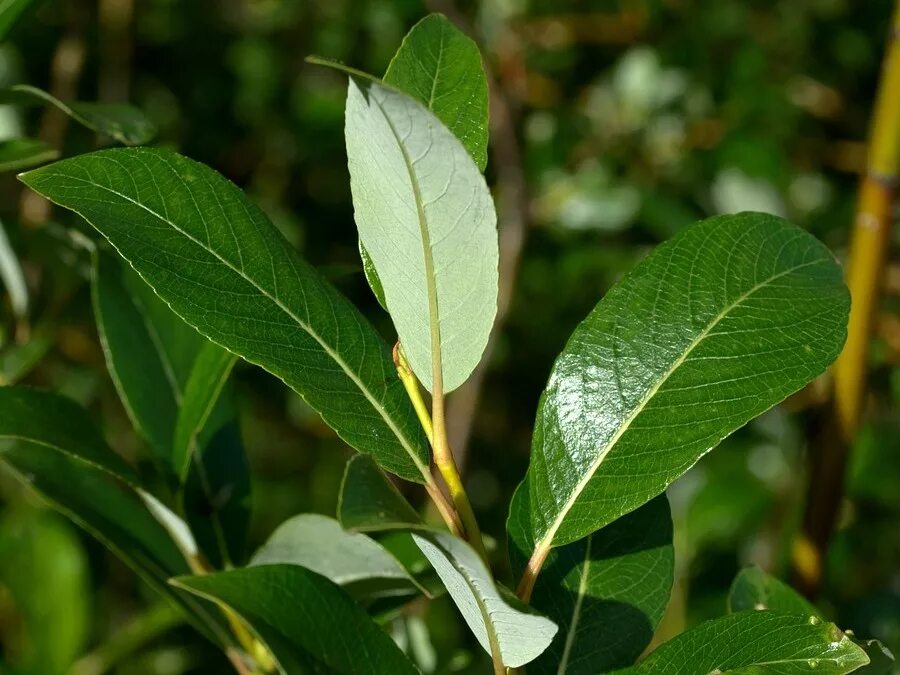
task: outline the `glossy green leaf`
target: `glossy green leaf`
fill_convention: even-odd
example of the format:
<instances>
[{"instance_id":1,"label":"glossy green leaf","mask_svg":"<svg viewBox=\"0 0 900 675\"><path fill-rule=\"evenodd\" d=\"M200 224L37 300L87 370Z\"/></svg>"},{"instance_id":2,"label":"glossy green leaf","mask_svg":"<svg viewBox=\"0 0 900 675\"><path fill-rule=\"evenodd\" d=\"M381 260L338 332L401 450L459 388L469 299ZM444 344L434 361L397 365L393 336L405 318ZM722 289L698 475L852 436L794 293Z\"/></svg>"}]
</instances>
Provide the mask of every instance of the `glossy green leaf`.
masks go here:
<instances>
[{"instance_id":1,"label":"glossy green leaf","mask_svg":"<svg viewBox=\"0 0 900 675\"><path fill-rule=\"evenodd\" d=\"M348 461L340 489L338 508L338 520L344 529L357 532L375 532L395 529L406 530L424 526L418 513L414 510L392 482L370 458L365 456L355 456Z\"/></svg>"},{"instance_id":2,"label":"glossy green leaf","mask_svg":"<svg viewBox=\"0 0 900 675\"><path fill-rule=\"evenodd\" d=\"M0 276L8 294L10 305L14 315L21 318L27 315L29 307L28 289L19 260L8 238L2 221L0 221Z\"/></svg>"},{"instance_id":3,"label":"glossy green leaf","mask_svg":"<svg viewBox=\"0 0 900 675\"><path fill-rule=\"evenodd\" d=\"M331 581L312 571L296 565L265 565L200 576L178 578L173 582L178 586L228 607L243 618L268 646L284 675L297 673L286 664L307 663L312 659L325 667L328 671L348 674L390 673L399 675L417 672L397 646L347 594Z\"/></svg>"},{"instance_id":4,"label":"glossy green leaf","mask_svg":"<svg viewBox=\"0 0 900 675\"><path fill-rule=\"evenodd\" d=\"M727 673L745 675L792 675L796 673L815 673L827 675L841 675L851 672L868 663L867 654L834 625L817 619L769 611L746 611L705 622L661 645L637 666L618 672L624 675L654 674L664 672L668 675L698 675L710 673Z\"/></svg>"},{"instance_id":5,"label":"glossy green leaf","mask_svg":"<svg viewBox=\"0 0 900 675\"><path fill-rule=\"evenodd\" d=\"M300 514L289 519L279 526L264 545L253 555L250 565L283 564L299 565L325 576L356 598L413 593L422 590L399 561L377 542L364 534L345 531L336 520L317 514Z\"/></svg>"},{"instance_id":6,"label":"glossy green leaf","mask_svg":"<svg viewBox=\"0 0 900 675\"><path fill-rule=\"evenodd\" d=\"M548 647L557 631L557 626L550 620L537 614L516 600L512 594L501 591L495 584L491 573L474 549L464 541L446 532L413 533L414 540L433 566L470 629L488 654L498 655L506 667L519 667L535 659Z\"/></svg>"},{"instance_id":7,"label":"glossy green leaf","mask_svg":"<svg viewBox=\"0 0 900 675\"><path fill-rule=\"evenodd\" d=\"M58 158L60 153L48 144L38 139L23 138L0 141L0 171L16 171L30 168Z\"/></svg>"},{"instance_id":8,"label":"glossy green leaf","mask_svg":"<svg viewBox=\"0 0 900 675\"><path fill-rule=\"evenodd\" d=\"M435 374L442 379L442 391L451 391L463 383L482 357L496 312L498 273L498 244L494 206L482 174L458 139L426 108L408 96L368 78L351 74L347 98L345 133L355 215L360 238L375 267L383 287L386 303L413 371L431 392Z\"/></svg>"},{"instance_id":9,"label":"glossy green leaf","mask_svg":"<svg viewBox=\"0 0 900 675\"><path fill-rule=\"evenodd\" d=\"M758 567L751 567L740 570L731 587L728 599L729 612L737 612L747 610L771 610L788 613L823 618L820 612L808 601L795 590L780 580L769 575Z\"/></svg>"},{"instance_id":10,"label":"glossy green leaf","mask_svg":"<svg viewBox=\"0 0 900 675\"><path fill-rule=\"evenodd\" d=\"M20 84L0 91L0 103L26 105L49 104L54 106L83 126L96 132L110 137L126 145L140 145L149 142L156 134L155 125L137 108L128 104L84 102L65 102L38 88L28 85Z\"/></svg>"},{"instance_id":11,"label":"glossy green leaf","mask_svg":"<svg viewBox=\"0 0 900 675\"><path fill-rule=\"evenodd\" d=\"M207 167L170 152L156 149L112 149L68 159L23 175L22 181L56 203L79 213L98 229L181 317L214 342L277 375L297 391L352 446L375 457L387 469L409 480L422 481L429 471L425 439L393 366L387 345L358 312L293 251L269 220L232 184Z\"/></svg>"},{"instance_id":12,"label":"glossy green leaf","mask_svg":"<svg viewBox=\"0 0 900 675\"><path fill-rule=\"evenodd\" d=\"M200 350L184 388L181 398L181 406L177 418L172 454L172 463L178 475L185 481L193 457L199 447L203 445L202 431L208 427L237 358L234 354L213 343L207 342ZM213 423L211 427L216 428L221 425Z\"/></svg>"},{"instance_id":13,"label":"glossy green leaf","mask_svg":"<svg viewBox=\"0 0 900 675\"><path fill-rule=\"evenodd\" d=\"M483 172L487 162L488 131L488 83L476 43L457 28L442 14L431 14L417 23L407 34L385 73L384 82L408 94L422 103L459 139Z\"/></svg>"},{"instance_id":14,"label":"glossy green leaf","mask_svg":"<svg viewBox=\"0 0 900 675\"><path fill-rule=\"evenodd\" d=\"M547 651L527 667L529 675L546 673L576 675L606 672L632 664L647 647L666 609L674 578L674 559L672 522L667 497L660 495L647 504L581 540L553 550L549 555L533 591L530 604L559 625L560 631ZM514 571L519 575L533 546L532 542L516 538L529 536L526 522L522 528L510 523L511 545ZM612 628L616 639L597 639Z\"/></svg>"},{"instance_id":15,"label":"glossy green leaf","mask_svg":"<svg viewBox=\"0 0 900 675\"><path fill-rule=\"evenodd\" d=\"M11 30L16 23L24 14L29 9L37 4L35 0L0 0L0 41L6 40Z\"/></svg>"},{"instance_id":16,"label":"glossy green leaf","mask_svg":"<svg viewBox=\"0 0 900 675\"><path fill-rule=\"evenodd\" d=\"M0 521L0 584L11 594L16 610L15 614L22 622L21 642L16 638L19 631L4 635L4 650L15 673L42 675L66 675L75 659L86 645L92 618L90 575L88 560L81 540L70 524L54 513L19 505L7 510Z\"/></svg>"},{"instance_id":17,"label":"glossy green leaf","mask_svg":"<svg viewBox=\"0 0 900 675\"><path fill-rule=\"evenodd\" d=\"M811 235L779 218L761 213L713 217L689 228L654 251L607 294L573 334L555 365L539 405L526 484L530 514L511 514L511 521L530 522L536 546L543 550L579 540L656 496L731 432L774 405L821 373L839 352L845 339L849 299L840 268L831 253Z\"/></svg>"}]
</instances>

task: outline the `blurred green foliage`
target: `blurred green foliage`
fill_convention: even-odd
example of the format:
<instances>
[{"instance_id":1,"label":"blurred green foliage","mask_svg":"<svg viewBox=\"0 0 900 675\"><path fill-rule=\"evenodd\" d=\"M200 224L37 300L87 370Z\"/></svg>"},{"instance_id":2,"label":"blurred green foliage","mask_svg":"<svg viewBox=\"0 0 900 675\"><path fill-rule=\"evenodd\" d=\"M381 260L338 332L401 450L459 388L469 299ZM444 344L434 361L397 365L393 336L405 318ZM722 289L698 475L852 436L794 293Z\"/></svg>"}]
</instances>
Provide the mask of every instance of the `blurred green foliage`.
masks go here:
<instances>
[{"instance_id":1,"label":"blurred green foliage","mask_svg":"<svg viewBox=\"0 0 900 675\"><path fill-rule=\"evenodd\" d=\"M841 255L845 249L878 69L892 3L888 0L608 0L471 0L457 3L459 12L471 23L512 112L525 170L529 224L510 313L492 355L465 465L470 494L487 533L500 536L511 492L525 471L534 409L553 360L570 333L611 284L657 243L704 215L747 209L772 211L807 227ZM321 268L389 335L392 327L365 284L357 247L342 134L345 77L303 62L308 54L321 54L381 74L408 27L440 3L414 0L46 0L26 13L0 48L0 87L25 82L52 91L59 86L59 50L69 42L84 54L70 83L78 99L117 101L127 96L158 124L160 142L214 167L248 191L306 258ZM662 632L665 637L722 612L736 570L750 563L786 575L791 541L802 513L807 455L805 428L816 420L788 406L772 411L727 441L671 488L679 579ZM99 646L153 605L149 592L105 550L0 475L0 673L54 675ZM0 333L0 379L51 388L88 405L102 422L111 445L128 456L144 457L106 371L91 310L84 225L58 212L38 227L28 219L30 205L12 174L0 175L0 218L23 267L30 295L28 318L17 319L4 292ZM841 521L827 564L827 585L818 605L830 620L900 651L900 318L900 267L892 267L872 365L872 420L855 449ZM288 516L305 511L332 514L348 450L299 398L263 371L238 364L235 385L253 483L251 550ZM118 673L220 673L228 667L214 649L191 631L165 624L118 658ZM434 672L480 672L479 651L469 651L452 606L444 598L426 614L399 621L394 630ZM0 139L47 133L48 118L42 110L0 106ZM60 150L67 156L96 148L97 139L85 129L70 127ZM486 172L492 185L500 172L492 155ZM76 673L93 673L82 660Z\"/></svg>"}]
</instances>

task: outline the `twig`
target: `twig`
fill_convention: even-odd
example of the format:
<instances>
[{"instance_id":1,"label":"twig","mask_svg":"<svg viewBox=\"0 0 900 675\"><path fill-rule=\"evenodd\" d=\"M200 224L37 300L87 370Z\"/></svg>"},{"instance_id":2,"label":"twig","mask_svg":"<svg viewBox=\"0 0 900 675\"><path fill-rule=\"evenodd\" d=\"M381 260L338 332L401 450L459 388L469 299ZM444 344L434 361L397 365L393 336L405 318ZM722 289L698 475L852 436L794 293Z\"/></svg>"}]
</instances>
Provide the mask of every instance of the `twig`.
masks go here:
<instances>
[{"instance_id":1,"label":"twig","mask_svg":"<svg viewBox=\"0 0 900 675\"><path fill-rule=\"evenodd\" d=\"M834 529L843 493L844 476L850 447L859 429L866 397L867 363L872 332L883 280L892 222L892 208L900 167L900 0L896 4L873 116L868 149L867 170L861 183L847 266L847 281L852 298L847 342L833 369L833 396L824 420L810 442L812 461L809 490L802 533L795 543L793 557L795 582L812 596L821 586L823 558Z\"/></svg>"}]
</instances>

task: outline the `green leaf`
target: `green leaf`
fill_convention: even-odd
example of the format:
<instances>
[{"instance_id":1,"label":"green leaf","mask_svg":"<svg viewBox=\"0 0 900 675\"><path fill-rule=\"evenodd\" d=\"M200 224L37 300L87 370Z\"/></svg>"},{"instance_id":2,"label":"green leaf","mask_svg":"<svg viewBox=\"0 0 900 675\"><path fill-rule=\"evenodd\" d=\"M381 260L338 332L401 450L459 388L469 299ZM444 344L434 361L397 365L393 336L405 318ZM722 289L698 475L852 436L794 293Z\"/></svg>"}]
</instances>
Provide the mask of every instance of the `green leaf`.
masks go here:
<instances>
[{"instance_id":1,"label":"green leaf","mask_svg":"<svg viewBox=\"0 0 900 675\"><path fill-rule=\"evenodd\" d=\"M838 354L845 340L849 299L840 268L828 250L809 234L779 218L761 213L714 217L690 227L651 254L607 294L574 333L555 364L539 405L525 487L530 514L511 514L511 520L530 523L538 555L553 547L576 541L655 497L722 439L820 374Z\"/></svg>"},{"instance_id":2,"label":"green leaf","mask_svg":"<svg viewBox=\"0 0 900 675\"><path fill-rule=\"evenodd\" d=\"M313 659L332 671L349 675L376 673L415 674L416 670L387 634L383 632L349 596L336 585L321 575L297 565L265 565L200 576L177 578L173 583L200 596L220 603L241 616L267 645L285 675L303 671L292 670L287 664L306 663Z\"/></svg>"},{"instance_id":3,"label":"green leaf","mask_svg":"<svg viewBox=\"0 0 900 675\"><path fill-rule=\"evenodd\" d=\"M14 315L19 318L27 316L29 307L28 289L18 257L13 249L7 236L2 221L0 221L0 276L9 296L10 304Z\"/></svg>"},{"instance_id":4,"label":"green leaf","mask_svg":"<svg viewBox=\"0 0 900 675\"><path fill-rule=\"evenodd\" d=\"M184 388L181 398L181 405L175 427L175 436L172 453L172 465L182 480L186 480L189 469L198 447L203 445L202 433L213 415L237 358L234 354L213 343L206 343L199 352ZM214 428L221 426L213 423Z\"/></svg>"},{"instance_id":5,"label":"green leaf","mask_svg":"<svg viewBox=\"0 0 900 675\"><path fill-rule=\"evenodd\" d=\"M431 563L469 627L483 648L490 654L499 656L506 667L519 667L535 659L549 646L558 629L552 621L535 613L523 604L518 602L511 593L501 591L495 584L491 573L475 550L464 541L446 532L413 533L413 539Z\"/></svg>"},{"instance_id":6,"label":"green leaf","mask_svg":"<svg viewBox=\"0 0 900 675\"><path fill-rule=\"evenodd\" d=\"M348 461L340 489L338 508L338 520L344 529L356 532L375 532L395 529L407 530L425 526L419 515L401 494L398 489L373 461L368 457L360 455L353 457Z\"/></svg>"},{"instance_id":7,"label":"green leaf","mask_svg":"<svg viewBox=\"0 0 900 675\"><path fill-rule=\"evenodd\" d=\"M793 614L824 618L814 606L791 587L766 573L758 567L749 567L740 571L732 584L728 598L728 608L731 613L747 610L771 610Z\"/></svg>"},{"instance_id":8,"label":"green leaf","mask_svg":"<svg viewBox=\"0 0 900 675\"><path fill-rule=\"evenodd\" d=\"M447 393L462 384L481 359L496 314L498 247L495 209L483 177L459 140L428 110L408 96L372 80L351 74L347 98L345 133L355 215L361 241L374 264L383 287L386 302L411 367L430 392L435 388L434 377L441 378L441 389Z\"/></svg>"},{"instance_id":9,"label":"green leaf","mask_svg":"<svg viewBox=\"0 0 900 675\"><path fill-rule=\"evenodd\" d=\"M37 4L34 0L0 0L0 41L6 40L11 30L16 23L28 9Z\"/></svg>"},{"instance_id":10,"label":"green leaf","mask_svg":"<svg viewBox=\"0 0 900 675\"><path fill-rule=\"evenodd\" d=\"M137 478L132 469L106 445L84 410L69 400L55 394L22 387L1 387L0 392L0 461L23 483L31 486L55 508L91 534L128 564L152 587L184 610L196 628L220 645L229 644L231 640L221 618L190 596L174 591L167 583L168 577L186 573L189 568L179 547L137 486Z\"/></svg>"},{"instance_id":11,"label":"green leaf","mask_svg":"<svg viewBox=\"0 0 900 675\"><path fill-rule=\"evenodd\" d=\"M299 258L269 220L236 187L209 168L170 152L156 149L110 149L58 162L21 176L26 184L56 203L79 213L107 237L178 315L216 343L273 373L301 394L350 445L375 457L382 466L402 477L421 482L429 475L426 442L393 365L387 346L354 307Z\"/></svg>"},{"instance_id":12,"label":"green leaf","mask_svg":"<svg viewBox=\"0 0 900 675\"><path fill-rule=\"evenodd\" d=\"M81 407L72 401L56 394L19 386L0 387L0 440L19 441L46 447L103 470L132 485L138 485L137 476L132 467L110 449Z\"/></svg>"},{"instance_id":13,"label":"green leaf","mask_svg":"<svg viewBox=\"0 0 900 675\"><path fill-rule=\"evenodd\" d=\"M168 465L172 457L172 440L183 390L187 363L194 359L205 340L170 311L135 274L130 268L108 254L98 252L94 257L92 295L95 318L108 369L122 401L135 427L148 442L158 457Z\"/></svg>"},{"instance_id":14,"label":"green leaf","mask_svg":"<svg viewBox=\"0 0 900 675\"><path fill-rule=\"evenodd\" d=\"M549 673L574 675L606 672L632 664L649 644L666 608L674 579L674 559L672 523L667 497L661 494L647 504L579 541L553 550L549 555L533 591L530 604L559 625L560 630L549 649L528 667L529 674ZM516 537L528 537L529 531L526 522L522 528L510 523L511 549L514 570L520 574L533 545ZM603 640L598 637L614 626L615 639ZM514 499L525 492L520 489Z\"/></svg>"},{"instance_id":15,"label":"green leaf","mask_svg":"<svg viewBox=\"0 0 900 675\"><path fill-rule=\"evenodd\" d=\"M38 364L53 346L55 337L47 325L42 325L33 331L25 343L10 345L0 353L0 385L7 385L14 384L29 374L34 367Z\"/></svg>"},{"instance_id":16,"label":"green leaf","mask_svg":"<svg viewBox=\"0 0 900 675\"><path fill-rule=\"evenodd\" d=\"M488 126L488 84L477 45L441 14L432 14L419 21L407 34L385 73L384 82L410 95L431 110L462 143L482 172L487 164Z\"/></svg>"},{"instance_id":17,"label":"green leaf","mask_svg":"<svg viewBox=\"0 0 900 675\"><path fill-rule=\"evenodd\" d=\"M384 290L376 268L364 246L359 239L359 250L363 266L363 270L367 281L381 307L387 311L387 306L384 294Z\"/></svg>"},{"instance_id":18,"label":"green leaf","mask_svg":"<svg viewBox=\"0 0 900 675\"><path fill-rule=\"evenodd\" d=\"M60 153L51 146L41 140L28 138L17 138L0 142L0 171L16 171L30 168L58 158Z\"/></svg>"},{"instance_id":19,"label":"green leaf","mask_svg":"<svg viewBox=\"0 0 900 675\"><path fill-rule=\"evenodd\" d=\"M0 523L0 582L11 595L23 627L21 645L14 635L6 634L4 647L15 672L48 675L65 675L86 645L92 620L90 574L87 556L80 539L70 524L54 513L19 505L6 511Z\"/></svg>"},{"instance_id":20,"label":"green leaf","mask_svg":"<svg viewBox=\"0 0 900 675\"><path fill-rule=\"evenodd\" d=\"M24 105L51 104L80 124L96 132L110 137L126 145L140 145L149 142L156 134L155 125L138 109L128 104L83 102L65 102L38 88L28 85L20 84L0 91L0 104L13 104Z\"/></svg>"},{"instance_id":21,"label":"green leaf","mask_svg":"<svg viewBox=\"0 0 900 675\"><path fill-rule=\"evenodd\" d=\"M637 675L664 672L668 675L695 675L710 673L726 673L746 675L810 673L840 675L851 672L868 663L867 655L834 625L817 619L769 611L747 611L708 621L676 637L660 646L638 665L619 672L623 675Z\"/></svg>"},{"instance_id":22,"label":"green leaf","mask_svg":"<svg viewBox=\"0 0 900 675\"><path fill-rule=\"evenodd\" d=\"M344 531L336 520L317 514L300 514L289 519L280 525L266 542L252 557L250 565L285 564L299 565L325 576L356 598L362 598L414 593L424 591L395 557L376 541L363 534Z\"/></svg>"}]
</instances>

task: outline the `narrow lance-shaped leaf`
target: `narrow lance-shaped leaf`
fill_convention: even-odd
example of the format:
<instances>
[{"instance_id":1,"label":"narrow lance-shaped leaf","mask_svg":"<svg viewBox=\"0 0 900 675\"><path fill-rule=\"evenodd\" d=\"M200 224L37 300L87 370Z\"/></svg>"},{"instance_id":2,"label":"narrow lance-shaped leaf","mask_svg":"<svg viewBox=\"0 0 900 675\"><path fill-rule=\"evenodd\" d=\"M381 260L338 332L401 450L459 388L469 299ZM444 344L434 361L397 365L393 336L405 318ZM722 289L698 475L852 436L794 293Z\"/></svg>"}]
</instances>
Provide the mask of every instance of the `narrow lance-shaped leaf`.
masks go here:
<instances>
[{"instance_id":1,"label":"narrow lance-shaped leaf","mask_svg":"<svg viewBox=\"0 0 900 675\"><path fill-rule=\"evenodd\" d=\"M531 597L531 605L557 623L560 629L549 649L528 667L528 674L584 675L605 672L631 665L649 644L667 606L674 578L674 553L672 541L672 522L667 497L660 495L645 505L581 540L553 550L549 555ZM511 536L510 549L514 573L520 574L534 544L527 539L530 534L527 521L522 527L514 523L508 525ZM615 639L597 639L612 627Z\"/></svg>"},{"instance_id":2,"label":"narrow lance-shaped leaf","mask_svg":"<svg viewBox=\"0 0 900 675\"><path fill-rule=\"evenodd\" d=\"M335 672L347 675L377 673L413 674L418 672L387 634L339 587L321 575L297 565L263 565L201 576L179 578L173 581L179 587L226 606L243 618L267 645L283 675L293 675L300 664L312 666L312 672Z\"/></svg>"},{"instance_id":3,"label":"narrow lance-shaped leaf","mask_svg":"<svg viewBox=\"0 0 900 675\"><path fill-rule=\"evenodd\" d=\"M27 11L39 3L35 0L3 0L0 3L0 41L6 40L11 30Z\"/></svg>"},{"instance_id":4,"label":"narrow lance-shaped leaf","mask_svg":"<svg viewBox=\"0 0 900 675\"><path fill-rule=\"evenodd\" d=\"M511 513L511 521L530 522L538 558L552 547L576 541L658 495L723 438L821 373L839 352L845 339L849 298L840 269L831 253L811 235L774 216L749 213L711 218L693 226L660 247L610 291L574 333L556 363L540 401L533 438L531 461L524 485L529 497L511 506L515 509L528 504L528 515Z\"/></svg>"},{"instance_id":5,"label":"narrow lance-shaped leaf","mask_svg":"<svg viewBox=\"0 0 900 675\"><path fill-rule=\"evenodd\" d=\"M549 646L558 629L554 622L535 613L508 592L504 592L495 585L492 575L478 554L464 541L446 532L413 533L414 540L435 569L467 624L483 648L507 667L519 667L534 660Z\"/></svg>"},{"instance_id":6,"label":"narrow lance-shaped leaf","mask_svg":"<svg viewBox=\"0 0 900 675\"><path fill-rule=\"evenodd\" d=\"M389 65L384 77L384 82L412 96L433 112L462 143L472 157L479 169L483 171L487 163L488 129L488 85L479 50L475 42L463 33L441 14L431 14L421 20L409 31Z\"/></svg>"},{"instance_id":7,"label":"narrow lance-shaped leaf","mask_svg":"<svg viewBox=\"0 0 900 675\"><path fill-rule=\"evenodd\" d=\"M39 139L23 138L0 141L0 171L16 171L30 168L58 158L59 152L51 146Z\"/></svg>"},{"instance_id":8,"label":"narrow lance-shaped leaf","mask_svg":"<svg viewBox=\"0 0 900 675\"><path fill-rule=\"evenodd\" d=\"M660 646L636 666L617 672L623 675L639 675L664 672L668 675L696 675L702 673L729 673L744 675L814 673L828 675L842 675L852 672L870 661L865 653L834 625L815 618L769 611L745 611L709 621L685 632Z\"/></svg>"},{"instance_id":9,"label":"narrow lance-shaped leaf","mask_svg":"<svg viewBox=\"0 0 900 675\"><path fill-rule=\"evenodd\" d=\"M137 480L132 469L107 446L83 410L71 401L57 395L21 387L1 387L0 392L0 461L22 482L31 486L48 500L51 505L95 537L135 570L149 585L185 611L195 627L221 646L231 642L223 620L217 613L188 595L171 588L166 582L170 576L188 573L188 566L181 551L164 526L151 512L136 488Z\"/></svg>"},{"instance_id":10,"label":"narrow lance-shaped leaf","mask_svg":"<svg viewBox=\"0 0 900 675\"><path fill-rule=\"evenodd\" d=\"M29 85L19 84L0 91L0 103L25 105L46 104L52 105L82 125L92 130L110 137L126 145L139 145L149 142L156 134L155 125L137 108L128 104L83 102L65 102L38 88Z\"/></svg>"},{"instance_id":11,"label":"narrow lance-shaped leaf","mask_svg":"<svg viewBox=\"0 0 900 675\"><path fill-rule=\"evenodd\" d=\"M182 399L182 406L178 413L172 453L172 462L177 474L186 480L191 461L198 447L205 445L201 433L207 428L215 411L237 357L230 352L213 343L207 343L200 350L184 388ZM212 421L213 432L222 426Z\"/></svg>"},{"instance_id":12,"label":"narrow lance-shaped leaf","mask_svg":"<svg viewBox=\"0 0 900 675\"><path fill-rule=\"evenodd\" d=\"M387 346L355 308L297 256L271 222L232 184L207 167L170 152L156 149L111 149L65 160L21 176L25 183L54 202L79 213L98 229L182 318L214 342L275 374L300 393L349 444L374 456L383 467L407 479L422 482L429 473L425 439L401 384L397 379Z\"/></svg>"},{"instance_id":13,"label":"narrow lance-shaped leaf","mask_svg":"<svg viewBox=\"0 0 900 675\"><path fill-rule=\"evenodd\" d=\"M490 654L497 654L504 665L515 668L534 659L549 645L558 629L554 623L518 602L512 594L495 584L493 577L480 557L469 544L450 534L426 526L384 473L364 458L356 458L347 464L339 505L339 518L342 526L360 531L409 530L416 544L434 568L463 617L484 649Z\"/></svg>"},{"instance_id":14,"label":"narrow lance-shaped leaf","mask_svg":"<svg viewBox=\"0 0 900 675\"><path fill-rule=\"evenodd\" d=\"M170 311L134 273L129 267L107 253L97 252L94 257L92 288L92 296L95 318L109 372L132 423L166 465L171 461L173 435L190 362L195 358L205 340Z\"/></svg>"},{"instance_id":15,"label":"narrow lance-shaped leaf","mask_svg":"<svg viewBox=\"0 0 900 675\"><path fill-rule=\"evenodd\" d=\"M461 142L428 110L409 96L365 77L351 74L347 99L345 134L356 222L362 243L377 271L388 308L413 371L430 391L434 389L433 377L440 377L442 391L451 391L463 383L482 357L496 312L498 248L495 209L483 177Z\"/></svg>"},{"instance_id":16,"label":"narrow lance-shaped leaf","mask_svg":"<svg viewBox=\"0 0 900 675\"><path fill-rule=\"evenodd\" d=\"M250 565L285 564L299 565L323 575L342 587L355 598L367 598L424 591L395 557L377 542L364 534L344 531L336 520L317 514L301 514L291 518L280 525L266 542L252 557Z\"/></svg>"}]
</instances>

